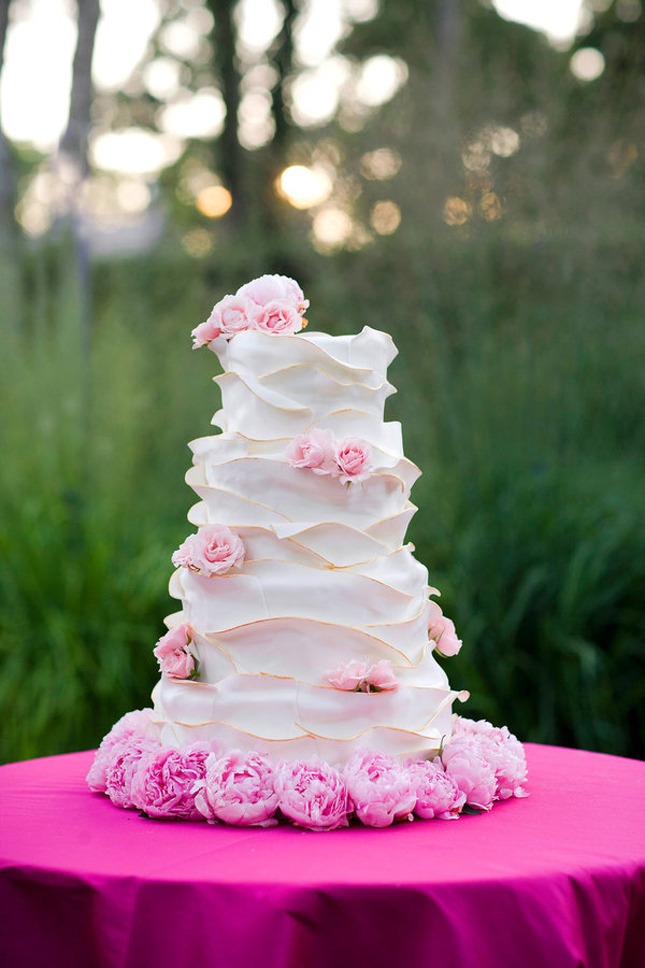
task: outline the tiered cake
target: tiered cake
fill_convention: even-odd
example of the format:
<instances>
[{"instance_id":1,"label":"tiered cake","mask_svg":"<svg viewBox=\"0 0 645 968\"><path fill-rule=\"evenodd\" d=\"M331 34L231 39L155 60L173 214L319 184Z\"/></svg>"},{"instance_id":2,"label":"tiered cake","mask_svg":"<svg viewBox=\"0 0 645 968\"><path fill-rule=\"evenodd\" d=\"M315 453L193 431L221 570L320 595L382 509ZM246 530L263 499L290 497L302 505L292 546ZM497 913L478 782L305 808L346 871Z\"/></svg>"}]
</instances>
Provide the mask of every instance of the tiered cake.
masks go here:
<instances>
[{"instance_id":1,"label":"tiered cake","mask_svg":"<svg viewBox=\"0 0 645 968\"><path fill-rule=\"evenodd\" d=\"M345 825L352 816L380 827L407 815L457 817L466 802L486 810L496 798L523 794L525 767L522 747L506 730L455 718L451 703L468 695L454 692L432 650L451 656L461 647L453 626L430 596L438 595L404 537L415 508L408 495L420 472L403 454L400 424L384 421L384 402L394 390L385 374L397 351L389 335L366 327L357 335L336 337L303 330L307 302L295 281L267 275L219 301L209 319L194 331L195 346L206 345L220 357L222 408L212 419L222 433L195 440L187 481L201 500L188 513L195 530L174 554L170 593L183 607L165 621L169 630L154 649L163 674L153 693L154 709L126 716L104 740L89 778L90 787L107 792L119 806L137 806L149 815L268 824L281 816L305 826L329 829Z\"/></svg>"}]
</instances>

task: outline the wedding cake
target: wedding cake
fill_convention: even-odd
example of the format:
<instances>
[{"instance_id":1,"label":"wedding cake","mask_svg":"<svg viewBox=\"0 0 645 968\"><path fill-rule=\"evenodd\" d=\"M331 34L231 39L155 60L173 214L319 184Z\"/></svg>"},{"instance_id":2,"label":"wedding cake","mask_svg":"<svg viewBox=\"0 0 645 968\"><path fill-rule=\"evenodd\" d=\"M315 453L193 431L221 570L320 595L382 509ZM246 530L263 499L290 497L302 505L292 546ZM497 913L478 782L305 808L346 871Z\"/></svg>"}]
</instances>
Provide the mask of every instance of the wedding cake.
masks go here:
<instances>
[{"instance_id":1,"label":"wedding cake","mask_svg":"<svg viewBox=\"0 0 645 968\"><path fill-rule=\"evenodd\" d=\"M223 403L212 421L222 432L192 441L193 465L185 478L199 499L187 516L195 529L172 555L171 596L181 603L154 650L162 674L152 694L153 708L126 714L102 742L87 780L92 789L107 793L118 806L138 808L147 815L268 826L283 818L316 830L346 826L352 818L377 827L408 817L456 819L464 809L488 810L495 800L525 795L526 765L522 746L508 730L455 716L452 706L469 694L452 690L436 655L453 656L461 646L453 623L442 613L425 569L404 537L414 511L409 492L421 472L403 453L400 423L384 421L385 401L394 391L386 372L397 352L390 335L365 326L359 334L335 337L305 330L308 304L297 282L282 276L262 276L217 303L208 320L193 331L194 347L206 346L217 354L223 371L216 379Z\"/></svg>"}]
</instances>

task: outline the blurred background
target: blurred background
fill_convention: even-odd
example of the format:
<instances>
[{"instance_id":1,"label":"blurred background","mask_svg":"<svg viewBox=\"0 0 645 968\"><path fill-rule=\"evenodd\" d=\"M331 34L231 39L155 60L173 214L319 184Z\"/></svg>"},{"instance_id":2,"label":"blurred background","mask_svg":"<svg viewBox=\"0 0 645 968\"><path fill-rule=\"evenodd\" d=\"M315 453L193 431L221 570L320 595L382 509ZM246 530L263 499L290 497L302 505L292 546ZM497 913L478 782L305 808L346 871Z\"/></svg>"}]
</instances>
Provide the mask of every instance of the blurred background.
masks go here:
<instances>
[{"instance_id":1,"label":"blurred background","mask_svg":"<svg viewBox=\"0 0 645 968\"><path fill-rule=\"evenodd\" d=\"M452 684L472 691L466 714L507 725L523 739L645 757L645 532L643 521L645 374L645 10L637 0L127 0L0 0L0 710L2 758L8 760L92 747L124 711L146 705L158 672L151 651L174 604L167 594L171 553L188 533L187 440L207 433L217 406L214 354L191 352L190 332L221 296L265 271L293 275L311 301L310 326L333 333L357 332L365 324L391 331L401 353L389 372L400 393L389 402L388 418L402 420L406 453L423 470L412 496L419 509L408 532L465 644L447 666Z\"/></svg>"}]
</instances>

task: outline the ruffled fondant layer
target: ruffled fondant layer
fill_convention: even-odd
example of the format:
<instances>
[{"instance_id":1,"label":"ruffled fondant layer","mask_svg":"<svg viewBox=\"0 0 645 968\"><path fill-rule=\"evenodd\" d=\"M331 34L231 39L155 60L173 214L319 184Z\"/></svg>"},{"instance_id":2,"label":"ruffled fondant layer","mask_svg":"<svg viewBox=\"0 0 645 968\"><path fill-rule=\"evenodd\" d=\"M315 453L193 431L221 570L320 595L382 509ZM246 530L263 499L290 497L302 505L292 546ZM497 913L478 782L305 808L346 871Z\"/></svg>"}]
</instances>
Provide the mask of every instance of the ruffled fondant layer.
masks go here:
<instances>
[{"instance_id":1,"label":"ruffled fondant layer","mask_svg":"<svg viewBox=\"0 0 645 968\"><path fill-rule=\"evenodd\" d=\"M224 371L216 380L222 393L222 409L214 418L224 433L192 441L193 465L185 478L200 499L188 516L197 528L225 525L244 545L244 561L213 578L182 566L172 576L169 593L181 602L181 610L166 621L169 627L186 626L199 681L182 681L164 677L154 690L154 726L163 742L183 744L199 739L249 750L280 751L280 756L319 756L333 764L343 763L360 744L397 755L433 755L451 732L451 706L455 696L428 643L428 622L437 606L429 601L428 573L404 543L407 526L416 509L408 497L420 470L403 455L400 425L383 421L385 400L394 391L385 373L396 352L389 336L366 327L356 336L338 337L313 332L277 337L249 330L213 343ZM295 436L323 430L328 447L357 440L370 459L359 481L345 480L334 467L291 466L290 449ZM330 685L329 674L352 663L366 669L382 661L394 682L384 692L352 691Z\"/></svg>"}]
</instances>

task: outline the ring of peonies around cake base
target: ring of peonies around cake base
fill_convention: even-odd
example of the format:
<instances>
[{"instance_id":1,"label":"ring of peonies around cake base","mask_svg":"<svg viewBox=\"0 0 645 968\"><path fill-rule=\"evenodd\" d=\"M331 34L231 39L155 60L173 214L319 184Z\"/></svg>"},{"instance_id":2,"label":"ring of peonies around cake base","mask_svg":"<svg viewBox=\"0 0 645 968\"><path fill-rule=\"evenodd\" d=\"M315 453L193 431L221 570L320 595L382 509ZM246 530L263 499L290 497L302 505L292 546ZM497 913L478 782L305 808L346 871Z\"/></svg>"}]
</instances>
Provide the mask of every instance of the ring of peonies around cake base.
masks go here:
<instances>
[{"instance_id":1,"label":"ring of peonies around cake base","mask_svg":"<svg viewBox=\"0 0 645 968\"><path fill-rule=\"evenodd\" d=\"M150 708L126 714L103 739L86 780L93 791L106 794L116 806L138 809L145 816L158 819L206 820L214 825L221 822L241 826L272 826L282 820L310 830L325 831L347 826L352 820L374 827L384 827L401 820L458 819L463 812L487 811L499 800L528 796L525 786L527 771L523 746L506 727L497 728L483 720L476 722L456 715L452 736L435 759L402 762L376 750L358 749L340 771L319 759L275 762L261 753L232 750L221 752L204 742L181 749L162 745L147 735Z\"/></svg>"}]
</instances>

